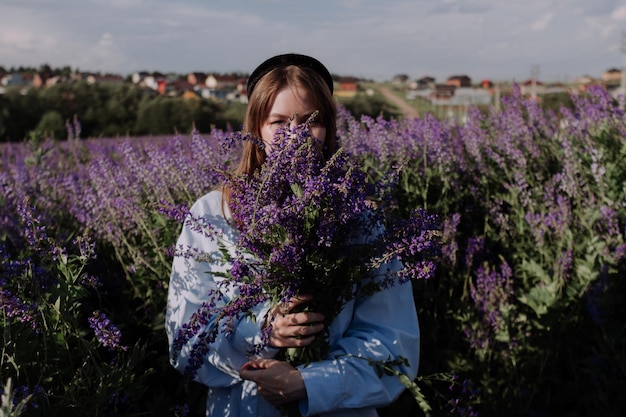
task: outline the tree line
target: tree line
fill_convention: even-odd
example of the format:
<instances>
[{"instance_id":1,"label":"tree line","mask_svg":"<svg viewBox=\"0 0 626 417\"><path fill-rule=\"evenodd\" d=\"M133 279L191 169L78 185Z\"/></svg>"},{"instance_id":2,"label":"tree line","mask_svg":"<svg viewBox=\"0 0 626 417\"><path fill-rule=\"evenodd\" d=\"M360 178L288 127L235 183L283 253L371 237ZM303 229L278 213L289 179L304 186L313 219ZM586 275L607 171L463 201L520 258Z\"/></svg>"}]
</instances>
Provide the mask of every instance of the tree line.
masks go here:
<instances>
[{"instance_id":1,"label":"tree line","mask_svg":"<svg viewBox=\"0 0 626 417\"><path fill-rule=\"evenodd\" d=\"M21 141L34 131L62 140L67 136L66 123L75 119L79 120L81 127L81 137L102 137L155 135L191 132L194 127L201 132L209 132L213 127L226 128L230 125L236 128L241 122L245 105L240 103L225 103L199 97L189 98L160 96L153 92L131 83L109 84L89 84L83 81L78 81L51 86L44 89L32 88L22 91L17 88L9 88L0 98L0 142Z\"/></svg>"},{"instance_id":2,"label":"tree line","mask_svg":"<svg viewBox=\"0 0 626 417\"><path fill-rule=\"evenodd\" d=\"M0 142L19 142L29 137L35 132L40 136L62 139L68 137L67 123L80 122L80 138L129 136L186 134L195 129L202 133L209 133L213 128L224 129L239 129L243 120L246 104L234 101L222 101L199 97L185 98L181 96L161 96L156 91L139 86L129 81L115 84L99 83L90 84L81 80L56 84L47 88L29 88L9 87L0 97ZM364 115L375 117L394 118L401 117L401 112L378 93L371 96L360 93L351 98L338 98L339 102L357 119ZM543 96L542 107L556 111L562 106L573 107L568 93ZM47 74L70 75L71 67L53 69L45 65L38 70ZM0 66L0 73L5 72L4 68Z\"/></svg>"},{"instance_id":3,"label":"tree line","mask_svg":"<svg viewBox=\"0 0 626 417\"><path fill-rule=\"evenodd\" d=\"M240 129L246 104L238 102L219 101L200 97L186 98L179 96L162 96L153 91L128 82L116 84L89 84L84 81L74 81L43 88L8 88L0 97L0 142L17 142L26 139L34 132L57 139L65 139L68 135L66 124L77 120L80 124L80 138L154 135L183 134L195 129L202 133L209 133L213 128L224 129ZM382 98L361 96L341 102L356 117L366 114L375 117L382 114L386 118L399 116L399 112Z\"/></svg>"}]
</instances>

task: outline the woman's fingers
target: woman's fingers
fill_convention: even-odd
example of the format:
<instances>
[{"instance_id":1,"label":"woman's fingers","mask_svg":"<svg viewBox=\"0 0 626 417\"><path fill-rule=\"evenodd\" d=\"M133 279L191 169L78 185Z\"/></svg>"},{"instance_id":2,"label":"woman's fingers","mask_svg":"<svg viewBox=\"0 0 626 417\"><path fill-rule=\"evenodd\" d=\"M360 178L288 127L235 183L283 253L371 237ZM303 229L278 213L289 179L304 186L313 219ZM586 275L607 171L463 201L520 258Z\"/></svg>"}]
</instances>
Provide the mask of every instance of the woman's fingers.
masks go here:
<instances>
[{"instance_id":1,"label":"woman's fingers","mask_svg":"<svg viewBox=\"0 0 626 417\"><path fill-rule=\"evenodd\" d=\"M301 311L301 306L313 300L313 297L309 295L300 295L293 298L287 303L276 305L270 311L270 316L266 322L266 325L271 325L272 329L270 335L269 341L270 346L277 347L297 347L306 346L312 343L316 334L320 333L324 328L324 315L318 312L308 311Z\"/></svg>"},{"instance_id":2,"label":"woman's fingers","mask_svg":"<svg viewBox=\"0 0 626 417\"><path fill-rule=\"evenodd\" d=\"M313 312L301 312L297 313L293 313L287 314L282 318L290 324L295 326L306 325L310 325L323 322L324 318L324 314Z\"/></svg>"},{"instance_id":3,"label":"woman's fingers","mask_svg":"<svg viewBox=\"0 0 626 417\"><path fill-rule=\"evenodd\" d=\"M306 388L300 372L295 368L285 362L272 359L255 359L244 364L240 370L240 378L250 380L256 382L258 391L266 400L275 405L280 405L306 397Z\"/></svg>"},{"instance_id":4,"label":"woman's fingers","mask_svg":"<svg viewBox=\"0 0 626 417\"><path fill-rule=\"evenodd\" d=\"M318 323L310 325L282 325L279 323L275 323L272 328L272 332L270 336L270 345L276 347L295 347L306 346L313 342L315 335L322 331L324 327L323 323ZM280 318L275 320L280 321Z\"/></svg>"},{"instance_id":5,"label":"woman's fingers","mask_svg":"<svg viewBox=\"0 0 626 417\"><path fill-rule=\"evenodd\" d=\"M266 369L271 365L274 360L272 359L259 358L255 358L248 361L241 367L241 370L249 370Z\"/></svg>"},{"instance_id":6,"label":"woman's fingers","mask_svg":"<svg viewBox=\"0 0 626 417\"><path fill-rule=\"evenodd\" d=\"M313 299L312 295L305 294L295 297L291 298L287 306L287 312L302 304L312 301Z\"/></svg>"},{"instance_id":7,"label":"woman's fingers","mask_svg":"<svg viewBox=\"0 0 626 417\"><path fill-rule=\"evenodd\" d=\"M292 335L316 333L322 330L324 317L321 313L304 312L302 313L293 313L280 316L274 317L272 324L275 329L289 329L290 332L305 332L303 333L292 333Z\"/></svg>"}]
</instances>

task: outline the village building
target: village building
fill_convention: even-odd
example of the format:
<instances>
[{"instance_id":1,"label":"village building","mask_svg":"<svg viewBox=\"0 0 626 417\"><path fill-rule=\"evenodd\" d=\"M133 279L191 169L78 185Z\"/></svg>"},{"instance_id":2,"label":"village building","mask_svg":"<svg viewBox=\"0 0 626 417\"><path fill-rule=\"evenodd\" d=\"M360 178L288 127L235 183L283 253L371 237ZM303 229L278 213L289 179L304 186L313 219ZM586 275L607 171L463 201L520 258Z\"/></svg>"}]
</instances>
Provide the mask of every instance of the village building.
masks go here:
<instances>
[{"instance_id":1,"label":"village building","mask_svg":"<svg viewBox=\"0 0 626 417\"><path fill-rule=\"evenodd\" d=\"M85 81L89 84L119 84L124 82L124 78L120 75L112 74L107 74L103 75L97 74L90 74L86 76Z\"/></svg>"},{"instance_id":2,"label":"village building","mask_svg":"<svg viewBox=\"0 0 626 417\"><path fill-rule=\"evenodd\" d=\"M469 76L465 75L456 75L449 77L446 82L447 86L448 85L459 87L471 87L471 79Z\"/></svg>"},{"instance_id":3,"label":"village building","mask_svg":"<svg viewBox=\"0 0 626 417\"><path fill-rule=\"evenodd\" d=\"M602 81L607 85L615 85L620 84L622 75L622 71L619 69L615 68L611 68L607 70L602 74Z\"/></svg>"},{"instance_id":4,"label":"village building","mask_svg":"<svg viewBox=\"0 0 626 417\"><path fill-rule=\"evenodd\" d=\"M360 87L358 79L353 77L340 77L336 83L338 88L335 88L334 95L338 97L343 97L347 98L354 97L357 93Z\"/></svg>"},{"instance_id":5,"label":"village building","mask_svg":"<svg viewBox=\"0 0 626 417\"><path fill-rule=\"evenodd\" d=\"M194 86L200 86L202 87L206 85L207 74L206 73L198 72L192 72L187 75L187 82Z\"/></svg>"},{"instance_id":6,"label":"village building","mask_svg":"<svg viewBox=\"0 0 626 417\"><path fill-rule=\"evenodd\" d=\"M450 100L454 95L457 86L445 83L447 84L436 84L430 95L431 102L433 101Z\"/></svg>"},{"instance_id":7,"label":"village building","mask_svg":"<svg viewBox=\"0 0 626 417\"><path fill-rule=\"evenodd\" d=\"M411 88L419 90L432 89L434 88L436 83L436 79L433 77L427 76L425 76L418 79L413 83L411 84Z\"/></svg>"},{"instance_id":8,"label":"village building","mask_svg":"<svg viewBox=\"0 0 626 417\"><path fill-rule=\"evenodd\" d=\"M520 93L524 96L535 96L544 94L546 91L546 87L544 83L538 80L528 79L519 85L520 89Z\"/></svg>"},{"instance_id":9,"label":"village building","mask_svg":"<svg viewBox=\"0 0 626 417\"><path fill-rule=\"evenodd\" d=\"M15 72L4 75L0 80L0 85L7 87L16 87L20 86L23 87L32 85L33 79L32 75L27 73L20 73Z\"/></svg>"}]
</instances>

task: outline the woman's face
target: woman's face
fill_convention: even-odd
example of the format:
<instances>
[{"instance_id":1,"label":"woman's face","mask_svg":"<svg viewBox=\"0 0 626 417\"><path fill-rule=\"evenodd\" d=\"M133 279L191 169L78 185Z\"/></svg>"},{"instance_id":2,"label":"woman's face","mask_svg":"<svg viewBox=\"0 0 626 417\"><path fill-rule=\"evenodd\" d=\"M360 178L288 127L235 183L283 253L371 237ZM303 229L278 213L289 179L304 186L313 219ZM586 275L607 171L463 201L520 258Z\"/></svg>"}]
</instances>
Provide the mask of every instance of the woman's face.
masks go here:
<instances>
[{"instance_id":1,"label":"woman's face","mask_svg":"<svg viewBox=\"0 0 626 417\"><path fill-rule=\"evenodd\" d=\"M285 86L278 92L268 115L261 127L261 136L266 146L266 152L271 152L274 139L274 135L278 127L284 126L292 118L292 125L298 125L304 123L316 109L313 104L313 96L308 90L303 88L290 86ZM311 133L316 139L320 147L320 149L323 145L326 137L326 127L321 123L314 121L311 125Z\"/></svg>"}]
</instances>

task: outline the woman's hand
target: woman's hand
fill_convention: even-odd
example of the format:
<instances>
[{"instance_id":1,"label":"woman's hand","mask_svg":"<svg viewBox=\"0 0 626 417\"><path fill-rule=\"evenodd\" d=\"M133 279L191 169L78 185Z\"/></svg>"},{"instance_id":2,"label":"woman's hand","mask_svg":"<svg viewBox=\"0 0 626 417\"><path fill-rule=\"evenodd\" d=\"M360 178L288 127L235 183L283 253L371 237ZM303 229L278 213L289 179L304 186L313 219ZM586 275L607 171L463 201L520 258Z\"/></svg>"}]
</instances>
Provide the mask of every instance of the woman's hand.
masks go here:
<instances>
[{"instance_id":1,"label":"woman's hand","mask_svg":"<svg viewBox=\"0 0 626 417\"><path fill-rule=\"evenodd\" d=\"M291 299L289 303L277 305L270 310L268 319L266 319L265 326L271 326L269 341L270 346L279 348L288 347L299 347L306 346L312 343L317 333L321 332L324 328L323 321L325 317L321 313L305 311L301 312L292 312L293 309L297 311L297 307L312 300L312 296L306 295L301 295Z\"/></svg>"},{"instance_id":2,"label":"woman's hand","mask_svg":"<svg viewBox=\"0 0 626 417\"><path fill-rule=\"evenodd\" d=\"M248 362L243 365L240 371L240 378L256 382L258 393L262 395L267 401L276 406L282 405L305 398L307 395L305 385L302 377L300 373L297 369L285 362L273 359L256 359Z\"/></svg>"}]
</instances>

